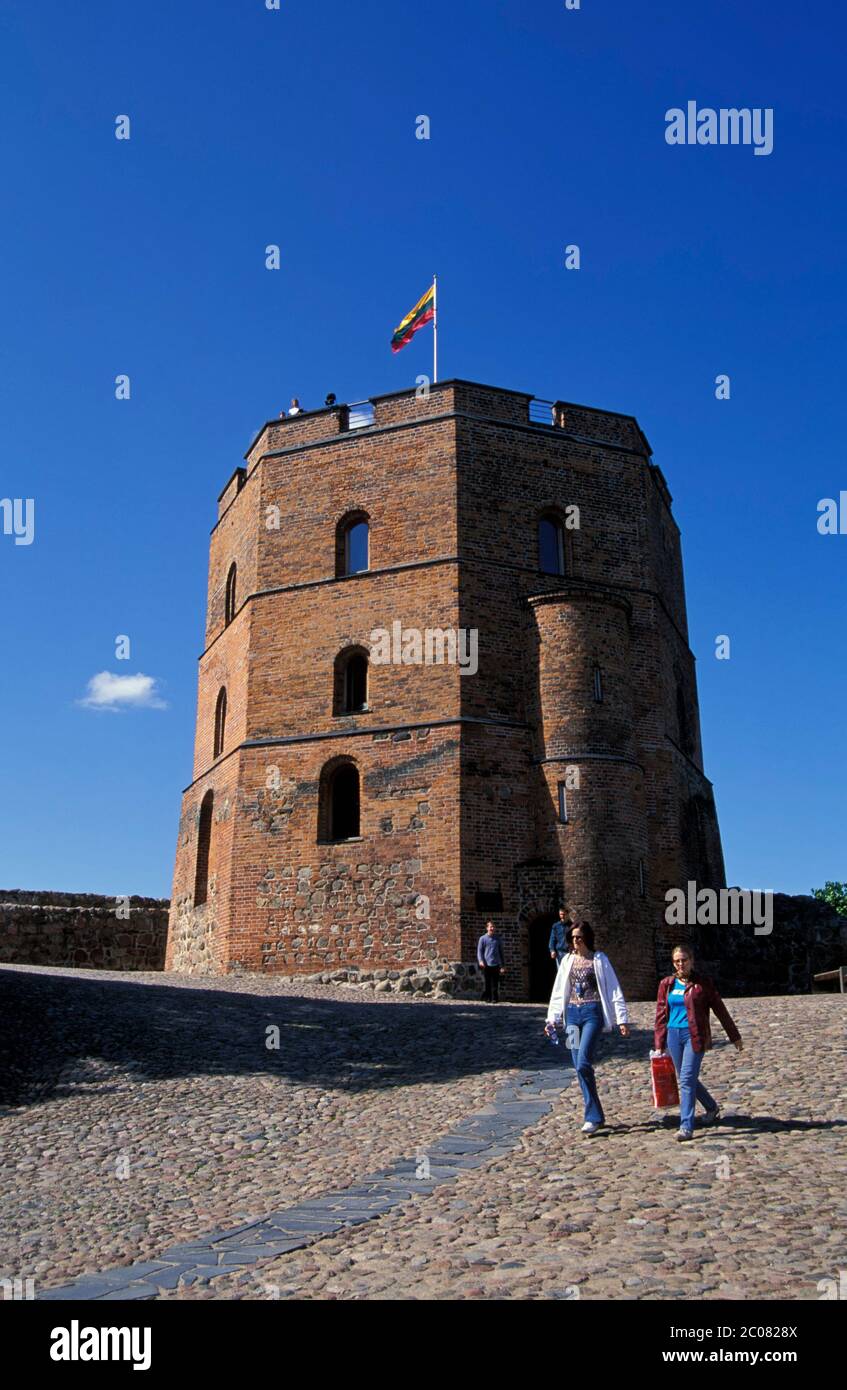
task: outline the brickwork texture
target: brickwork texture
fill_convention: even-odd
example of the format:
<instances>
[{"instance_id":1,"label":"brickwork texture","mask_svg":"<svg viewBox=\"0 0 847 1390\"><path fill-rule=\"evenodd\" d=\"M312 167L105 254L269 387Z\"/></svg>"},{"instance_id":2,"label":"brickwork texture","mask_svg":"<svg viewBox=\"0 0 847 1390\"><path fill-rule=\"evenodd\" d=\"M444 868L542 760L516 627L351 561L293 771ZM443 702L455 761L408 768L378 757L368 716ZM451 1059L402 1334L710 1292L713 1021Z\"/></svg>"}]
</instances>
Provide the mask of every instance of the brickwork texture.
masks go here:
<instances>
[{"instance_id":1,"label":"brickwork texture","mask_svg":"<svg viewBox=\"0 0 847 1390\"><path fill-rule=\"evenodd\" d=\"M688 639L680 542L667 485L634 418L558 401L553 425L531 423L528 394L453 380L373 399L373 420L354 430L345 406L268 422L223 490L211 539L205 650L200 659L193 781L183 795L166 966L186 972L276 971L291 975L354 967L402 969L436 959L472 962L486 918L493 918L505 947L507 998L529 998L545 931L561 902L588 919L632 998L651 995L665 942L664 891L695 879L700 887L724 887L723 858L712 789L703 772L695 667ZM479 668L473 674L448 661L378 663L374 632L476 630ZM355 769L360 803L358 834L333 837L331 805L338 767ZM352 648L370 655L366 702L350 714L338 708L339 672ZM338 573L345 518L369 525L368 569ZM559 526L562 565L545 573L538 542L542 516Z\"/></svg>"}]
</instances>

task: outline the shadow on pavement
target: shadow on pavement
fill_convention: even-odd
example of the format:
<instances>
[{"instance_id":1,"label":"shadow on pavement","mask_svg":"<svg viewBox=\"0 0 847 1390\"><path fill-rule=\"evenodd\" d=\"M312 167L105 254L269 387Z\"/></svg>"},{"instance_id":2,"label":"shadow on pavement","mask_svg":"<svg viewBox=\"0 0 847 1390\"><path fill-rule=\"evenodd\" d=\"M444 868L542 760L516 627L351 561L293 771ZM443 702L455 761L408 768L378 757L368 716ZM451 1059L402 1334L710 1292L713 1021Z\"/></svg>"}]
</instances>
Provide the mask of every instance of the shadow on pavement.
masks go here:
<instances>
[{"instance_id":1,"label":"shadow on pavement","mask_svg":"<svg viewBox=\"0 0 847 1390\"><path fill-rule=\"evenodd\" d=\"M387 1003L254 993L228 990L97 978L88 973L58 975L29 970L0 969L0 1105L21 1107L96 1084L99 1094L110 1088L109 1069L114 1069L114 1089L121 1090L128 1072L140 1080L195 1075L265 1074L305 1086L371 1091L453 1079L488 1070L561 1064L542 1035L544 1006L536 1004L495 1009L474 1003ZM266 1047L268 1027L279 1027L279 1051Z\"/></svg>"}]
</instances>

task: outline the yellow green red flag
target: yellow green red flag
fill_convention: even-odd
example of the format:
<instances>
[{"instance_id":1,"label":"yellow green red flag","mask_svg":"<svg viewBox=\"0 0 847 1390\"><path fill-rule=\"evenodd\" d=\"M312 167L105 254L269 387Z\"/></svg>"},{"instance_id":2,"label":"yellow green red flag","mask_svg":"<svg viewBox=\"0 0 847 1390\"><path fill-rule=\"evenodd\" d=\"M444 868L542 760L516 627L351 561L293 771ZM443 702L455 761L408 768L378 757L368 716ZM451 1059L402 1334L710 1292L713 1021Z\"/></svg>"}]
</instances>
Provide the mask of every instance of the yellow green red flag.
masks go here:
<instances>
[{"instance_id":1,"label":"yellow green red flag","mask_svg":"<svg viewBox=\"0 0 847 1390\"><path fill-rule=\"evenodd\" d=\"M434 282L409 313L404 317L399 325L395 330L391 340L391 350L395 353L401 350L421 327L434 319L435 311L435 284Z\"/></svg>"}]
</instances>

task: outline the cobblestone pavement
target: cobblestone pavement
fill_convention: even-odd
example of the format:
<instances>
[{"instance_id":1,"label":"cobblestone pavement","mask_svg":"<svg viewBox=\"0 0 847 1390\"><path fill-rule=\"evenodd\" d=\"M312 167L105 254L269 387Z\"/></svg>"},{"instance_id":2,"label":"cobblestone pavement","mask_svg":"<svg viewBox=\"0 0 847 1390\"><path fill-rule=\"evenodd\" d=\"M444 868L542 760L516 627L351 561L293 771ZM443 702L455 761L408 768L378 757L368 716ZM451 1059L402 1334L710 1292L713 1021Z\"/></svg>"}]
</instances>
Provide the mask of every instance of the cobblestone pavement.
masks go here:
<instances>
[{"instance_id":1,"label":"cobblestone pavement","mask_svg":"<svg viewBox=\"0 0 847 1390\"><path fill-rule=\"evenodd\" d=\"M33 1277L39 1297L324 1298L580 1297L818 1299L817 1282L847 1267L844 1221L844 1002L838 995L731 1001L730 1007L747 1044L742 1055L719 1042L704 1063L704 1081L724 1107L725 1123L680 1146L651 1107L647 1065L653 1006L634 1005L634 1034L604 1038L597 1071L609 1127L589 1140L579 1132L583 1112L571 1069L541 1035L544 1007L354 996L341 987L289 986L254 976L221 980L8 967L0 971L0 1028L8 1057L0 1115L0 1277ZM265 1047L268 1025L280 1027L280 1050Z\"/></svg>"}]
</instances>

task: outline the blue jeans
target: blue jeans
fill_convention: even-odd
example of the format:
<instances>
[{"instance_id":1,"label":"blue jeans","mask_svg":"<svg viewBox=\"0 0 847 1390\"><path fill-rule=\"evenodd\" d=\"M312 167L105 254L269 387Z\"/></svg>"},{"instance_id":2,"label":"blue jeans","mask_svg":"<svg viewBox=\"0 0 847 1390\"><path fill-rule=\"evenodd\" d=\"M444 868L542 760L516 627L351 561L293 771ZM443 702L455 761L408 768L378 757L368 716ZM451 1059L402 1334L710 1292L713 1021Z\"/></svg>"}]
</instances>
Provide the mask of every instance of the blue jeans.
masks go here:
<instances>
[{"instance_id":1,"label":"blue jeans","mask_svg":"<svg viewBox=\"0 0 847 1390\"><path fill-rule=\"evenodd\" d=\"M573 1029L572 1033L565 1033L584 1100L586 1122L605 1124L603 1109L597 1092L594 1069L592 1064L594 1052L604 1025L601 1003L597 1002L579 1006L568 1004L565 1021L567 1031ZM573 1041L577 1046L570 1046Z\"/></svg>"},{"instance_id":2,"label":"blue jeans","mask_svg":"<svg viewBox=\"0 0 847 1390\"><path fill-rule=\"evenodd\" d=\"M708 1110L717 1110L717 1103L698 1080L704 1053L694 1051L691 1043L690 1032L687 1028L667 1028L667 1048L672 1058L679 1082L680 1098L680 1129L693 1132L695 1112L695 1098Z\"/></svg>"}]
</instances>

